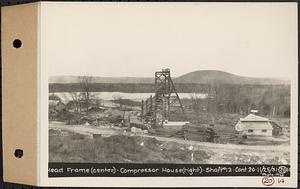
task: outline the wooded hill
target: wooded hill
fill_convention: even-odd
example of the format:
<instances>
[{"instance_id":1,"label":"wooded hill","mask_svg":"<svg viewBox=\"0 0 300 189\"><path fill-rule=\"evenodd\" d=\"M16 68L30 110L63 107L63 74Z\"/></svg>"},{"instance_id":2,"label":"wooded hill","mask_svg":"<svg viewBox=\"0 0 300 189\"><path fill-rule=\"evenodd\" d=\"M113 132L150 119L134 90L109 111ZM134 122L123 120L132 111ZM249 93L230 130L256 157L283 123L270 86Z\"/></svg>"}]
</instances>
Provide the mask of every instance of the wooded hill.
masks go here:
<instances>
[{"instance_id":1,"label":"wooded hill","mask_svg":"<svg viewBox=\"0 0 300 189\"><path fill-rule=\"evenodd\" d=\"M266 85L289 84L289 81L287 79L277 78L262 78L246 77L233 74L221 71L213 70L198 70L200 71L191 72L183 75L179 77L172 77L174 83L178 83L201 84L237 84ZM154 84L154 77L93 77L93 83L110 83L119 84L123 83L136 84ZM57 83L66 84L75 83L79 83L78 76L51 76L49 79L49 83Z\"/></svg>"}]
</instances>

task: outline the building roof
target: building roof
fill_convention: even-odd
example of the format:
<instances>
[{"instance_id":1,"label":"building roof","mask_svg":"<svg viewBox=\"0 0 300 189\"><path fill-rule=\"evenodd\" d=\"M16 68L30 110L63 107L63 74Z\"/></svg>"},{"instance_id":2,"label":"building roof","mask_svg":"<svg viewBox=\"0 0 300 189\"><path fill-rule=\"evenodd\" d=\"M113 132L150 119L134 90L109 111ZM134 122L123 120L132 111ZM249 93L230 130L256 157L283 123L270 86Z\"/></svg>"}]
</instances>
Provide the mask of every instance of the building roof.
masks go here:
<instances>
[{"instance_id":1,"label":"building roof","mask_svg":"<svg viewBox=\"0 0 300 189\"><path fill-rule=\"evenodd\" d=\"M106 110L106 108L104 107L96 106L92 106L88 108L90 109L88 110Z\"/></svg>"},{"instance_id":2,"label":"building roof","mask_svg":"<svg viewBox=\"0 0 300 189\"><path fill-rule=\"evenodd\" d=\"M241 124L243 125L244 129L248 130L251 129L255 130L256 129L264 129L271 130L273 129L272 125L268 122L242 122Z\"/></svg>"},{"instance_id":3,"label":"building roof","mask_svg":"<svg viewBox=\"0 0 300 189\"><path fill-rule=\"evenodd\" d=\"M273 127L271 123L271 120L268 118L263 117L255 115L256 114L250 114L244 118L240 118L239 122L237 123L235 127L237 131L247 130L251 129L253 130L257 129L262 130L264 129L271 130L273 129Z\"/></svg>"},{"instance_id":4,"label":"building roof","mask_svg":"<svg viewBox=\"0 0 300 189\"><path fill-rule=\"evenodd\" d=\"M250 114L244 118L240 118L240 121L243 122L269 122L270 120L271 119L259 116L252 114Z\"/></svg>"},{"instance_id":5,"label":"building roof","mask_svg":"<svg viewBox=\"0 0 300 189\"><path fill-rule=\"evenodd\" d=\"M64 104L59 100L49 100L49 105L51 106L55 106L59 104L59 103Z\"/></svg>"},{"instance_id":6,"label":"building roof","mask_svg":"<svg viewBox=\"0 0 300 189\"><path fill-rule=\"evenodd\" d=\"M58 100L49 100L49 105L55 106L58 102Z\"/></svg>"},{"instance_id":7,"label":"building roof","mask_svg":"<svg viewBox=\"0 0 300 189\"><path fill-rule=\"evenodd\" d=\"M281 126L277 123L273 121L270 121L270 123L273 127L282 128L284 127Z\"/></svg>"},{"instance_id":8,"label":"building roof","mask_svg":"<svg viewBox=\"0 0 300 189\"><path fill-rule=\"evenodd\" d=\"M182 126L189 123L190 122L184 121L170 121L166 120L163 122L163 126Z\"/></svg>"}]
</instances>

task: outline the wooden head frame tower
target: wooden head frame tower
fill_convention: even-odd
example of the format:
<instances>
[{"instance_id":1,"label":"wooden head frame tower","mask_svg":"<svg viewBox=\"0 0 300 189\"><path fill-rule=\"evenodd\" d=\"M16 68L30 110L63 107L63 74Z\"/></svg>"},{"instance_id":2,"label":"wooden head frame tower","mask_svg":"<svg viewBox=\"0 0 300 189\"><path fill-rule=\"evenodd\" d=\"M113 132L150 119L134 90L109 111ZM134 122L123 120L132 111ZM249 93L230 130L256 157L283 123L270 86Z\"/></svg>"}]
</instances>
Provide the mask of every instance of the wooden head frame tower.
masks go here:
<instances>
[{"instance_id":1,"label":"wooden head frame tower","mask_svg":"<svg viewBox=\"0 0 300 189\"><path fill-rule=\"evenodd\" d=\"M142 102L142 116L146 115L146 116L150 117L152 125L159 126L161 126L165 120L170 120L170 114L179 110L181 110L182 114L186 120L186 117L184 109L181 101L177 93L173 82L171 78L170 69L162 69L162 71L159 71L155 72L155 95L153 98L152 96L144 102ZM144 103L146 107L144 109Z\"/></svg>"}]
</instances>

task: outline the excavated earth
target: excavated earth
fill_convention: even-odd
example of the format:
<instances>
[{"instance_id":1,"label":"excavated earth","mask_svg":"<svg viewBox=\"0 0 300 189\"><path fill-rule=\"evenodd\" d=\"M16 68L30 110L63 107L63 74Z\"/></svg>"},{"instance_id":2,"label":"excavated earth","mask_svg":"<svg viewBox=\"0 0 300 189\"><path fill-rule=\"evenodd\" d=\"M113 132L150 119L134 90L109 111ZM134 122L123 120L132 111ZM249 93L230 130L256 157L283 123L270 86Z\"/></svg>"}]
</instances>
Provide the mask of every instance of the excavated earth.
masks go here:
<instances>
[{"instance_id":1,"label":"excavated earth","mask_svg":"<svg viewBox=\"0 0 300 189\"><path fill-rule=\"evenodd\" d=\"M77 162L100 163L173 163L226 164L289 164L289 155L288 146L280 146L272 148L255 146L223 144L203 143L192 141L176 140L167 138L122 134L102 135L100 134L93 136L64 129L49 129L49 162Z\"/></svg>"}]
</instances>

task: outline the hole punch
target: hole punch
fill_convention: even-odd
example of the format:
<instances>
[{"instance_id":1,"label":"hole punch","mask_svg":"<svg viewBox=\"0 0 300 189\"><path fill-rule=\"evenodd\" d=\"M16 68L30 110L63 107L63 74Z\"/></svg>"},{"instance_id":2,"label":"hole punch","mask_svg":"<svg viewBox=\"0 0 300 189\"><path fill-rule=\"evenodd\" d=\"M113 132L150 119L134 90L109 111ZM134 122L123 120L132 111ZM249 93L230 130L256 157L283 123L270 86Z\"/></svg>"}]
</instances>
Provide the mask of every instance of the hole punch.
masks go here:
<instances>
[{"instance_id":1,"label":"hole punch","mask_svg":"<svg viewBox=\"0 0 300 189\"><path fill-rule=\"evenodd\" d=\"M18 39L15 39L13 42L13 47L16 48L20 48L22 45L22 41Z\"/></svg>"},{"instance_id":2,"label":"hole punch","mask_svg":"<svg viewBox=\"0 0 300 189\"><path fill-rule=\"evenodd\" d=\"M23 157L23 150L21 149L16 149L14 153L14 154L16 158L20 158Z\"/></svg>"}]
</instances>

